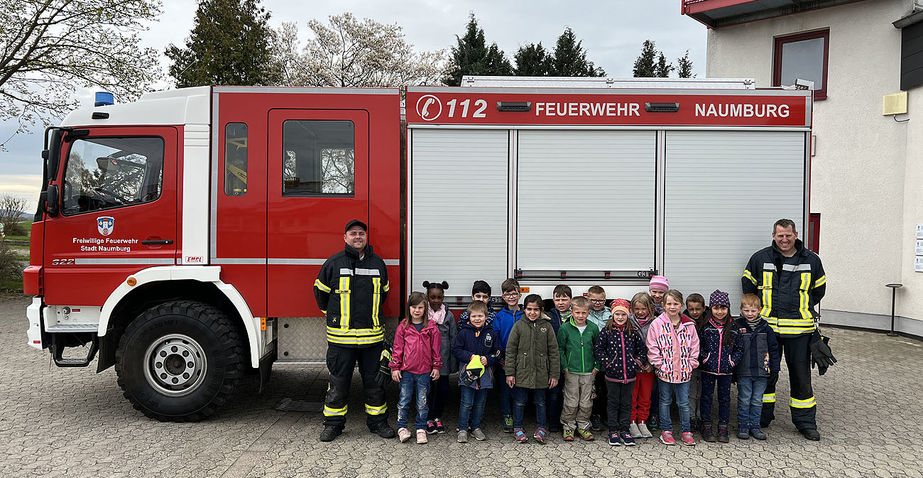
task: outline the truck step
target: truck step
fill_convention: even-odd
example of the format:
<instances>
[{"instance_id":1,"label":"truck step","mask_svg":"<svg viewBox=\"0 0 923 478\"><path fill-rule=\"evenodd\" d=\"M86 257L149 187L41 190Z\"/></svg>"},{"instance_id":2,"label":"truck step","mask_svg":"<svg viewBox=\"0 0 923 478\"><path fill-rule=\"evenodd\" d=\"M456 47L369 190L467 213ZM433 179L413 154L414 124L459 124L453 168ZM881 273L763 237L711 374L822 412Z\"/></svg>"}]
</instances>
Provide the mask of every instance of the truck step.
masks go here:
<instances>
[{"instance_id":1,"label":"truck step","mask_svg":"<svg viewBox=\"0 0 923 478\"><path fill-rule=\"evenodd\" d=\"M66 347L57 343L53 338L50 346L53 359L55 363L58 367L85 367L89 365L95 357L98 349L98 339L95 336L91 341L85 358L63 358L63 352Z\"/></svg>"},{"instance_id":2,"label":"truck step","mask_svg":"<svg viewBox=\"0 0 923 478\"><path fill-rule=\"evenodd\" d=\"M98 330L98 324L65 323L64 324L58 323L60 324L50 325L46 327L46 332L51 333L96 333Z\"/></svg>"}]
</instances>

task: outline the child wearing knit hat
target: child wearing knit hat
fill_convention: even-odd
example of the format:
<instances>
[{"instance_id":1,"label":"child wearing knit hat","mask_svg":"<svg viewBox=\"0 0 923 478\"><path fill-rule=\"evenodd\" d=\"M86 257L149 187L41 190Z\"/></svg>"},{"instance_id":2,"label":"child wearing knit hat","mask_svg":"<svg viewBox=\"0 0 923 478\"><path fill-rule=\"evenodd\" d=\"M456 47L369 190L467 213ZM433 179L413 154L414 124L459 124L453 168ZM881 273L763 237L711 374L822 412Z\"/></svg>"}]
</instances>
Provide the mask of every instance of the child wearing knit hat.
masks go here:
<instances>
[{"instance_id":1,"label":"child wearing knit hat","mask_svg":"<svg viewBox=\"0 0 923 478\"><path fill-rule=\"evenodd\" d=\"M701 372L701 390L700 411L703 437L706 442L713 442L716 438L712 425L712 398L717 384L718 412L718 426L717 441L724 443L729 442L728 427L730 408L730 390L735 364L741 360L742 349L737 338L738 334L733 325L733 318L729 312L729 298L726 292L715 290L709 298L710 316L707 323L701 332L699 359Z\"/></svg>"},{"instance_id":2,"label":"child wearing knit hat","mask_svg":"<svg viewBox=\"0 0 923 478\"><path fill-rule=\"evenodd\" d=\"M664 312L663 305L664 294L670 289L670 285L668 279L663 276L655 275L651 277L649 284L649 293L654 301L655 307L654 313L655 317L660 315Z\"/></svg>"},{"instance_id":3,"label":"child wearing knit hat","mask_svg":"<svg viewBox=\"0 0 923 478\"><path fill-rule=\"evenodd\" d=\"M607 399L609 435L608 444L614 446L624 445L631 446L636 443L629 430L632 406L632 394L637 374L648 362L646 345L629 320L630 304L626 299L614 299L611 304L612 316L599 336L594 349L594 354L602 367L607 391Z\"/></svg>"}]
</instances>

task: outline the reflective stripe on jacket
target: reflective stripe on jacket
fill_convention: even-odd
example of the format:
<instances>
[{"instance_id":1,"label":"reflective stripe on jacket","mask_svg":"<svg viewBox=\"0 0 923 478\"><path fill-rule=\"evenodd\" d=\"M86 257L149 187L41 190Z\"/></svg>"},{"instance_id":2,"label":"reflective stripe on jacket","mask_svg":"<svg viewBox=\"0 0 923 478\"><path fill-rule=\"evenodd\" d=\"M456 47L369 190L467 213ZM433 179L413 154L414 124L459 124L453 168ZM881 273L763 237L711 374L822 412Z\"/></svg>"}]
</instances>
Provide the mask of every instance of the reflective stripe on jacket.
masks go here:
<instances>
[{"instance_id":1,"label":"reflective stripe on jacket","mask_svg":"<svg viewBox=\"0 0 923 478\"><path fill-rule=\"evenodd\" d=\"M389 290L387 271L384 261L374 253L370 245L366 247L365 254L361 260L355 250L348 246L342 251L332 256L322 265L314 284L314 293L318 305L326 317L327 333L327 342L341 345L361 347L375 345L383 340L383 332L381 311Z\"/></svg>"}]
</instances>

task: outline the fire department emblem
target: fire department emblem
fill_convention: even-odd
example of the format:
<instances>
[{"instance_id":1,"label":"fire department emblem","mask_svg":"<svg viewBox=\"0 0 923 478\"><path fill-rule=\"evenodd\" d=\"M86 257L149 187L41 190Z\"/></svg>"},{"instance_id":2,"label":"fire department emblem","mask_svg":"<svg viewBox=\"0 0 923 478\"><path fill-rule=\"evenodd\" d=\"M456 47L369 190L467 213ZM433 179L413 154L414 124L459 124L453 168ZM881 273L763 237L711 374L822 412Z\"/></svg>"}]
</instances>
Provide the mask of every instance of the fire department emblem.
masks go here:
<instances>
[{"instance_id":1,"label":"fire department emblem","mask_svg":"<svg viewBox=\"0 0 923 478\"><path fill-rule=\"evenodd\" d=\"M97 226L99 234L106 236L110 235L113 231L114 227L114 218L110 216L97 217Z\"/></svg>"},{"instance_id":2,"label":"fire department emblem","mask_svg":"<svg viewBox=\"0 0 923 478\"><path fill-rule=\"evenodd\" d=\"M420 118L426 121L432 121L436 119L441 115L442 109L441 101L435 95L424 95L419 98L416 104L416 111Z\"/></svg>"}]
</instances>

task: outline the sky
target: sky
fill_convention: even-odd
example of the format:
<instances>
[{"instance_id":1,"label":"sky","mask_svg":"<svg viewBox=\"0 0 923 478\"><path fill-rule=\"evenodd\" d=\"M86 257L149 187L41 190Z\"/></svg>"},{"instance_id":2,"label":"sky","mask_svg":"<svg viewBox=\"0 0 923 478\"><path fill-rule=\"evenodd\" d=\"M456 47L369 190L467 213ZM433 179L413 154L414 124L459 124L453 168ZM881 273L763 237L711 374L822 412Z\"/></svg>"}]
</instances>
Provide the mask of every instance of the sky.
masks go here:
<instances>
[{"instance_id":1,"label":"sky","mask_svg":"<svg viewBox=\"0 0 923 478\"><path fill-rule=\"evenodd\" d=\"M698 77L705 77L706 27L681 14L681 0L568 0L481 0L449 2L444 0L341 0L335 1L263 0L261 4L271 13L270 25L277 26L283 21L296 23L304 35L310 18L325 21L329 16L349 12L360 18L370 18L381 23L401 25L407 39L418 51L448 49L456 44L456 35L463 35L469 14L474 14L489 44L495 42L511 60L517 49L524 44L541 42L550 51L566 26L571 28L588 53L587 58L606 71L608 77L632 77L632 67L644 41L650 39L673 63L688 50ZM28 201L27 211L35 208L41 180L42 125L36 123L31 134L18 134L5 143L6 151L0 151L0 195L13 194ZM183 45L193 25L196 2L192 0L164 0L163 15L142 34L143 43L161 52L170 44ZM0 123L0 144L9 138L16 129L11 123ZM79 98L83 106L91 106L92 91L82 91ZM161 53L160 66L166 73L168 61Z\"/></svg>"}]
</instances>

